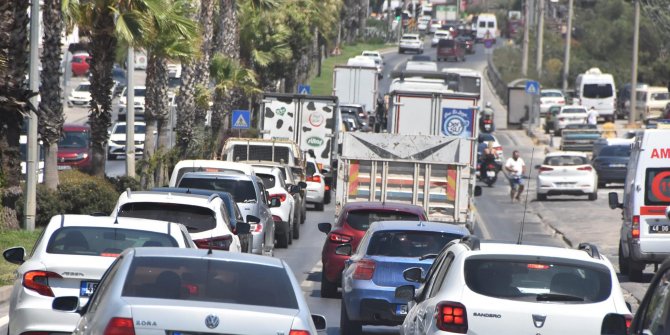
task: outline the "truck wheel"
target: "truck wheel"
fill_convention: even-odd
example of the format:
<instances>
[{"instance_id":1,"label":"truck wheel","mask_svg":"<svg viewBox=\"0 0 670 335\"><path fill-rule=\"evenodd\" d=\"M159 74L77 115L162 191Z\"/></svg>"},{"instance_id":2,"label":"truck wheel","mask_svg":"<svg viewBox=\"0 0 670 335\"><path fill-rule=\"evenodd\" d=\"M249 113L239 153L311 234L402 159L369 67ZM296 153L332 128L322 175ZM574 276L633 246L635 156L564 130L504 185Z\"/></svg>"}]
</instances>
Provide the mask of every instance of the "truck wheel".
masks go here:
<instances>
[{"instance_id":1,"label":"truck wheel","mask_svg":"<svg viewBox=\"0 0 670 335\"><path fill-rule=\"evenodd\" d=\"M321 281L321 285L320 296L323 298L336 298L337 296L337 284L335 283L330 282L326 277L324 272L322 272Z\"/></svg>"},{"instance_id":2,"label":"truck wheel","mask_svg":"<svg viewBox=\"0 0 670 335\"><path fill-rule=\"evenodd\" d=\"M642 282L643 276L643 271L646 265L647 264L636 262L629 258L628 263L628 272L629 280L633 282Z\"/></svg>"},{"instance_id":3,"label":"truck wheel","mask_svg":"<svg viewBox=\"0 0 670 335\"><path fill-rule=\"evenodd\" d=\"M360 321L354 321L350 320L347 314L346 307L344 302L342 300L341 305L340 329L341 334L354 335L358 335L362 334L362 325Z\"/></svg>"},{"instance_id":4,"label":"truck wheel","mask_svg":"<svg viewBox=\"0 0 670 335\"><path fill-rule=\"evenodd\" d=\"M625 275L627 275L629 271L628 265L628 261L625 257L624 259L622 248L620 244L619 243L618 252L618 262L619 266L620 274Z\"/></svg>"}]
</instances>

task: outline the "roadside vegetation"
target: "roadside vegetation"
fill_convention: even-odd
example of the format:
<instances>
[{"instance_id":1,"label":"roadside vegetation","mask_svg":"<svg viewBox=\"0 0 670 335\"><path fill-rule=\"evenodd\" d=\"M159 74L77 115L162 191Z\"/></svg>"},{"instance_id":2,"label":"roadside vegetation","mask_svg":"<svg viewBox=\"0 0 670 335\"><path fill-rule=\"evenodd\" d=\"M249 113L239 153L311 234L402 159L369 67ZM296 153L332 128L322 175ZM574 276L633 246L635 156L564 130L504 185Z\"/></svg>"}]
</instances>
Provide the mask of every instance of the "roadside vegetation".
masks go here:
<instances>
[{"instance_id":1,"label":"roadside vegetation","mask_svg":"<svg viewBox=\"0 0 670 335\"><path fill-rule=\"evenodd\" d=\"M21 246L25 248L27 253L30 253L43 228L40 228L33 231L18 230L0 229L0 250L5 250L5 249L17 246ZM0 286L11 285L13 282L18 265L13 264L3 260L0 263Z\"/></svg>"}]
</instances>

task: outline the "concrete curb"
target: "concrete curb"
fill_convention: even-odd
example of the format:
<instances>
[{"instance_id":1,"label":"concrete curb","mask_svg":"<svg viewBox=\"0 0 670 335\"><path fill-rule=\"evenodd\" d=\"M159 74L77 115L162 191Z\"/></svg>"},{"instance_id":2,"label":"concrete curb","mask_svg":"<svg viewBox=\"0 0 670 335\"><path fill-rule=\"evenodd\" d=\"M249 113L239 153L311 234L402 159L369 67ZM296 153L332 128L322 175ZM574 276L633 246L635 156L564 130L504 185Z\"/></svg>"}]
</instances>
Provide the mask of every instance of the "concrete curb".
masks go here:
<instances>
[{"instance_id":1,"label":"concrete curb","mask_svg":"<svg viewBox=\"0 0 670 335\"><path fill-rule=\"evenodd\" d=\"M0 287L0 304L3 304L9 301L10 297L12 292L13 286L9 285L8 286L4 286Z\"/></svg>"}]
</instances>

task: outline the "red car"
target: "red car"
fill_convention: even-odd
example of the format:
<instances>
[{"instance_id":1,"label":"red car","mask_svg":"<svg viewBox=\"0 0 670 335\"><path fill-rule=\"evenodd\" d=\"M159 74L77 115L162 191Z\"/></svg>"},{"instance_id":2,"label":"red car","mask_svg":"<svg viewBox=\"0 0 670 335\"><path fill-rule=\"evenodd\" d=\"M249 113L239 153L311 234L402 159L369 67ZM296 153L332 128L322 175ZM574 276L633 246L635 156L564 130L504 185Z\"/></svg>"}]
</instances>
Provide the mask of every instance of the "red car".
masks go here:
<instances>
[{"instance_id":1,"label":"red car","mask_svg":"<svg viewBox=\"0 0 670 335\"><path fill-rule=\"evenodd\" d=\"M87 74L89 70L91 57L86 52L81 54L76 54L72 56L71 66L72 72L74 76L83 76Z\"/></svg>"},{"instance_id":2,"label":"red car","mask_svg":"<svg viewBox=\"0 0 670 335\"><path fill-rule=\"evenodd\" d=\"M465 61L465 51L462 43L455 39L439 39L437 47L437 60L439 61L443 60L447 61L450 59L454 59L454 61Z\"/></svg>"},{"instance_id":3,"label":"red car","mask_svg":"<svg viewBox=\"0 0 670 335\"><path fill-rule=\"evenodd\" d=\"M372 222L378 221L401 220L428 220L424 209L420 206L401 203L383 202L355 202L346 204L342 209L334 227L329 223L322 223L318 225L319 230L327 234L322 253L322 260L323 268L321 282L321 297L332 298L337 296L337 290L341 282L341 277L345 262L350 256L338 255L334 252L337 246L347 243L352 244L352 250L355 250Z\"/></svg>"},{"instance_id":4,"label":"red car","mask_svg":"<svg viewBox=\"0 0 670 335\"><path fill-rule=\"evenodd\" d=\"M82 125L64 125L62 136L58 144L58 150L57 157L59 170L76 168L77 169L86 170L90 169L92 161L92 155L90 143L90 127Z\"/></svg>"}]
</instances>

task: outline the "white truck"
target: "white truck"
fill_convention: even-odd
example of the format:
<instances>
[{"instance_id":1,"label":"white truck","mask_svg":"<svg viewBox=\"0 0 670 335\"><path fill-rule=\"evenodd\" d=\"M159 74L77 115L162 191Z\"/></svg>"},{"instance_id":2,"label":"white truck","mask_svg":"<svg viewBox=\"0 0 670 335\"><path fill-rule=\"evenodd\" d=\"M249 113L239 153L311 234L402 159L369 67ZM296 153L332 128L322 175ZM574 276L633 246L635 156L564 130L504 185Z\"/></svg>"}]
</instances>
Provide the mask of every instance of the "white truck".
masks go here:
<instances>
[{"instance_id":1,"label":"white truck","mask_svg":"<svg viewBox=\"0 0 670 335\"><path fill-rule=\"evenodd\" d=\"M470 231L474 231L473 196L481 194L481 188L474 186L476 177L471 168L472 160L472 153L476 140L457 137L449 137L433 135L410 135L375 133L344 133L342 152L338 161L335 216L346 203L361 201L399 202L419 205L423 207L431 220L465 225Z\"/></svg>"},{"instance_id":2,"label":"white truck","mask_svg":"<svg viewBox=\"0 0 670 335\"><path fill-rule=\"evenodd\" d=\"M339 104L359 104L364 106L366 111L370 113L375 111L378 94L379 77L378 76L378 69L372 65L368 66L348 65L337 65L334 67L332 96L337 96ZM365 57L371 60L373 58Z\"/></svg>"}]
</instances>

